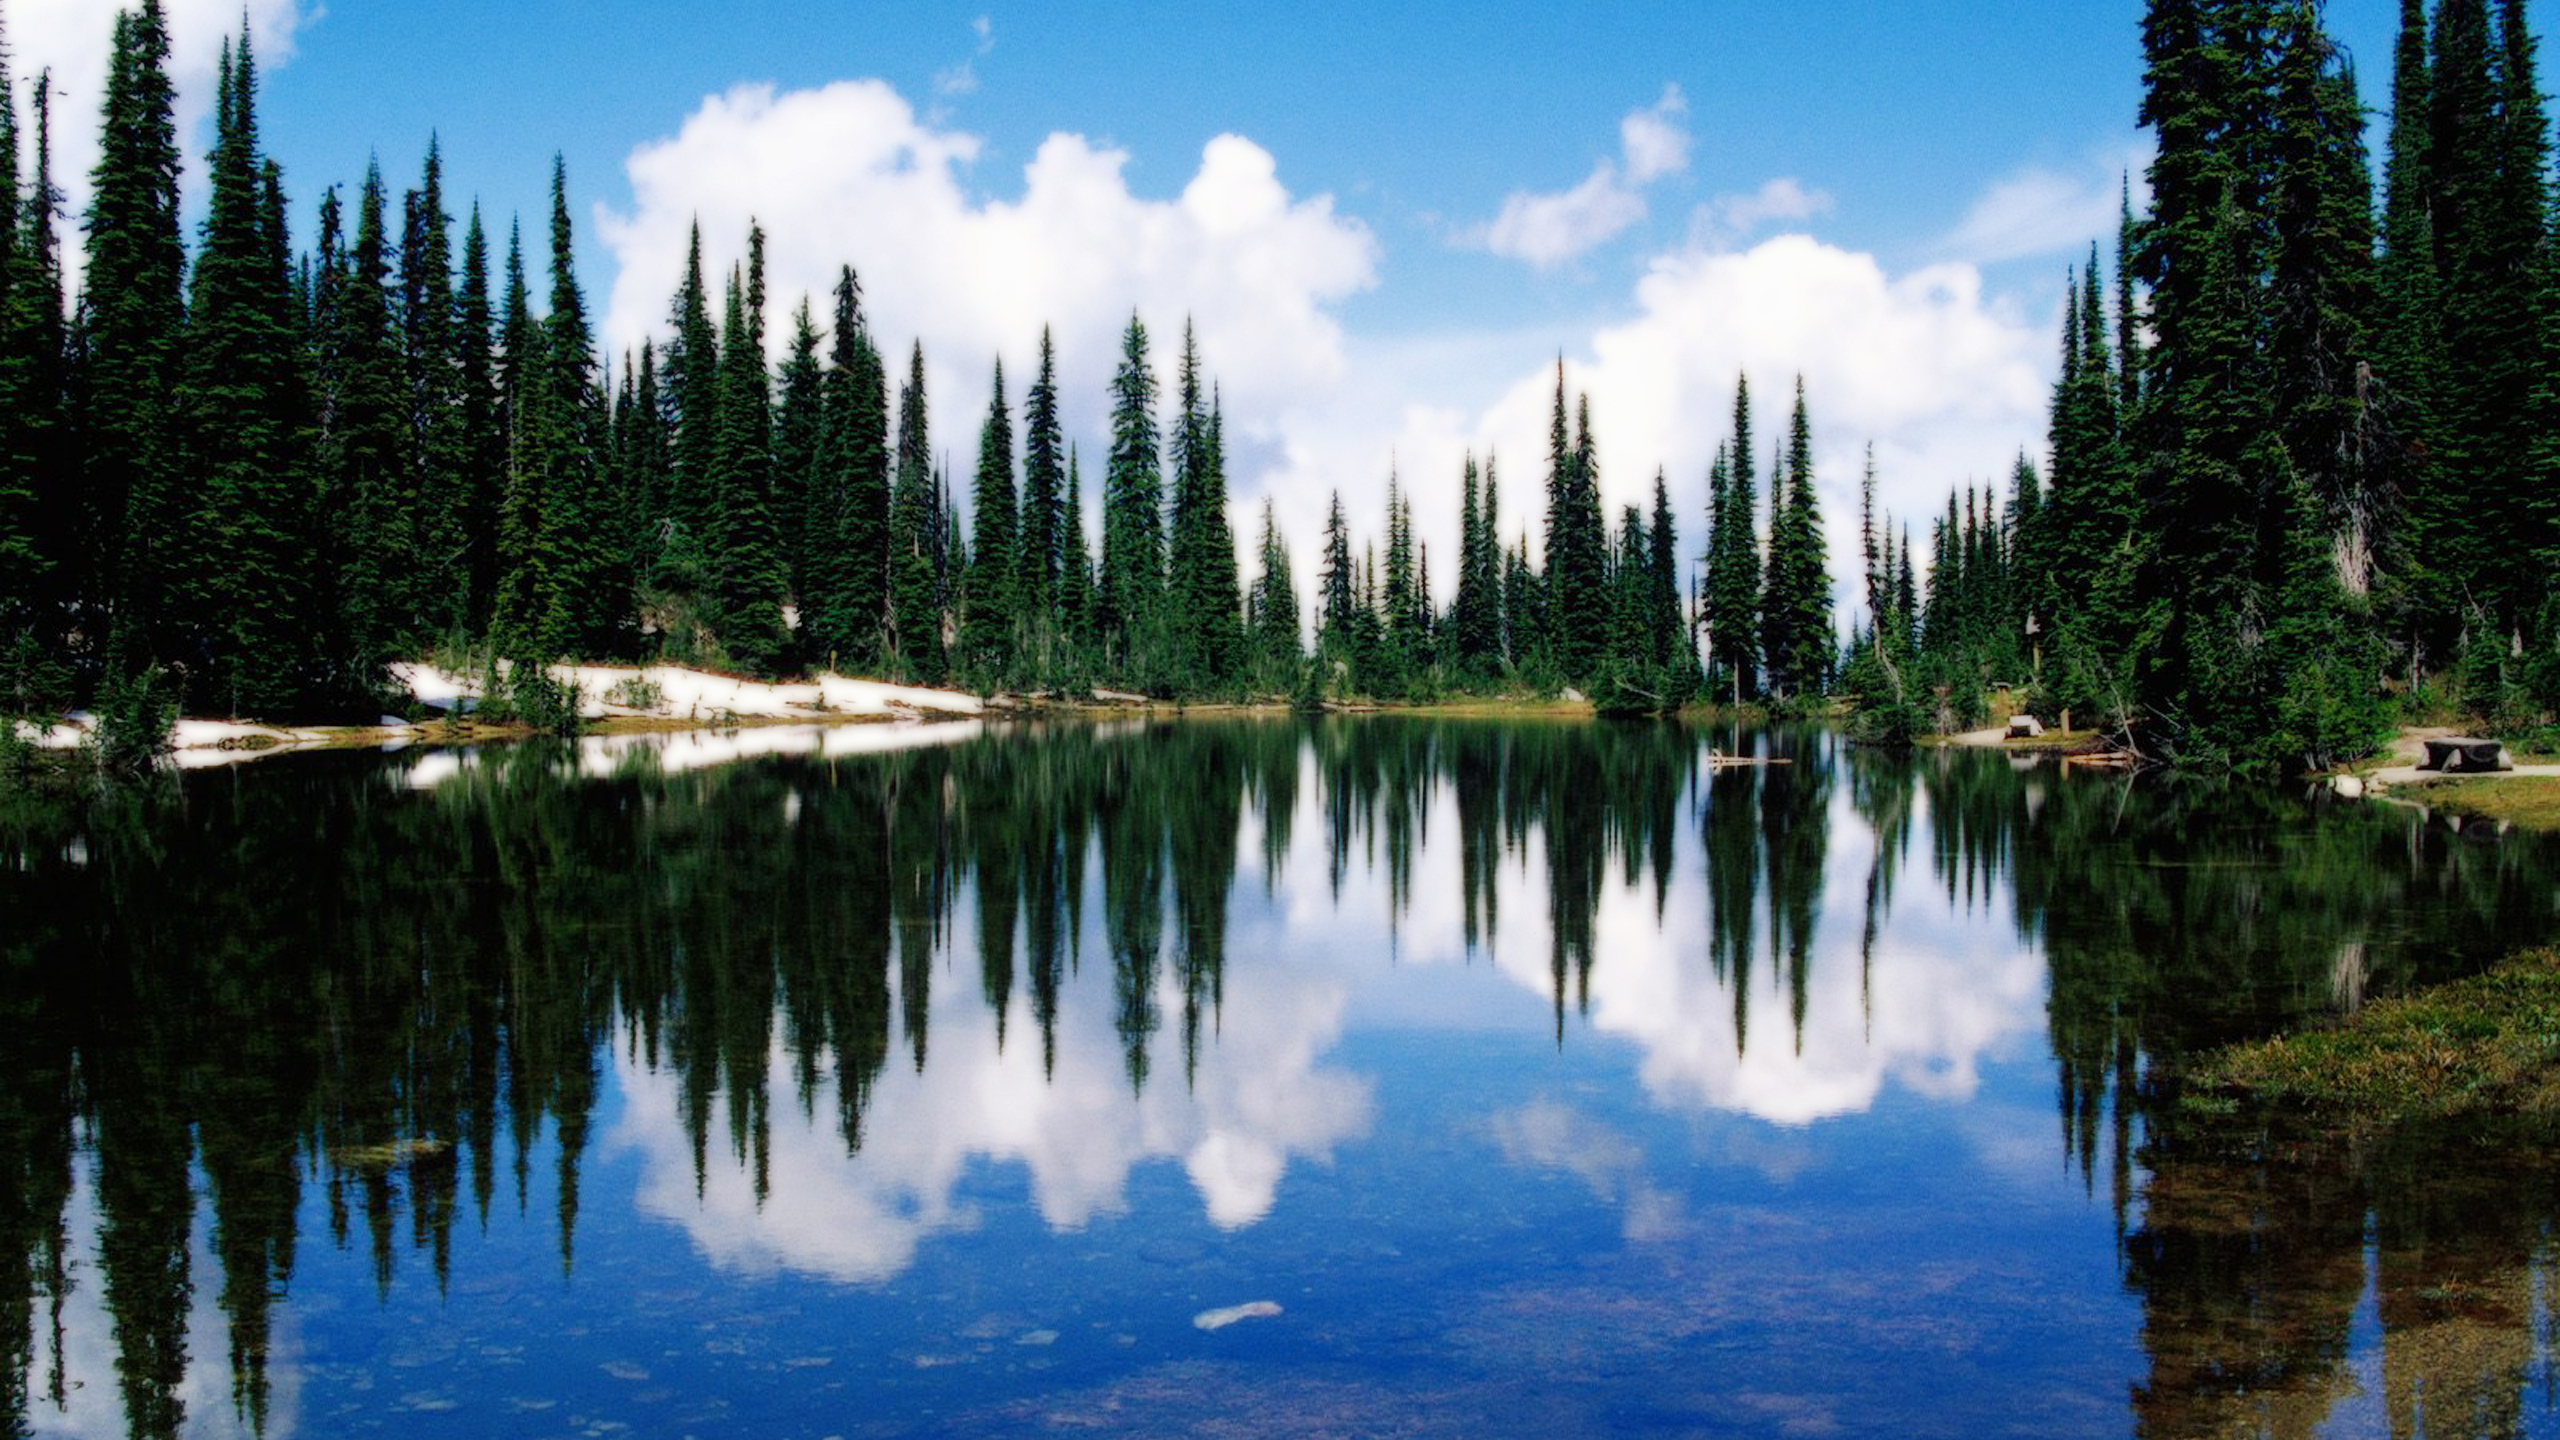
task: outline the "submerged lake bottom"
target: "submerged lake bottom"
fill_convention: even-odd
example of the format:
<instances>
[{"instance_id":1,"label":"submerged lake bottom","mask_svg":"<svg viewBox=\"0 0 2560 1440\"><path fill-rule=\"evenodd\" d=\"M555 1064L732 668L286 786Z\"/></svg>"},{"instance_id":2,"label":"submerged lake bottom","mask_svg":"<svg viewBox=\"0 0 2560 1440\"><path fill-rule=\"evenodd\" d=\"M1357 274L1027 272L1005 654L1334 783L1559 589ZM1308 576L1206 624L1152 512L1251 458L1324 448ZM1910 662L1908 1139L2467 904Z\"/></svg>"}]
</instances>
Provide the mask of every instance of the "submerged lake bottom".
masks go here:
<instances>
[{"instance_id":1,"label":"submerged lake bottom","mask_svg":"<svg viewBox=\"0 0 2560 1440\"><path fill-rule=\"evenodd\" d=\"M2090 775L1999 753L1876 754L1821 732L1385 718L772 730L281 759L110 791L0 796L0 1433L52 1436L1755 1435L2560 1435L2551 1284L2560 1136L2532 1122L2437 1124L2333 1135L2178 1104L2185 1064L2222 1043L2335 1019L2560 933L2550 842L2284 790Z\"/></svg>"}]
</instances>

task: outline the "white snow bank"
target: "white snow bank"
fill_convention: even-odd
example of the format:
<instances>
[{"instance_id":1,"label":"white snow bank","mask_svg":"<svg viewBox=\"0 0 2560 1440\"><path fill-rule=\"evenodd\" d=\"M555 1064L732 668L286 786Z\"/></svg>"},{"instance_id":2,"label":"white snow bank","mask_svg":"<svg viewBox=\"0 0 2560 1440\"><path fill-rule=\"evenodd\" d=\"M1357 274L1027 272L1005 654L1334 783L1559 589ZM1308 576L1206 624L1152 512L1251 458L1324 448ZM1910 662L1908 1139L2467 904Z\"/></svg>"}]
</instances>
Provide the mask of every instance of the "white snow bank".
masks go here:
<instances>
[{"instance_id":1,"label":"white snow bank","mask_svg":"<svg viewBox=\"0 0 2560 1440\"><path fill-rule=\"evenodd\" d=\"M574 769L582 776L604 778L622 774L635 765L667 774L684 773L767 756L808 755L829 758L878 754L961 743L985 733L980 722L954 722L930 725L770 726L721 731L679 731L584 737L576 742ZM421 756L400 781L409 790L432 790L489 762L479 750L440 750Z\"/></svg>"},{"instance_id":2,"label":"white snow bank","mask_svg":"<svg viewBox=\"0 0 2560 1440\"><path fill-rule=\"evenodd\" d=\"M621 667L554 665L548 671L554 678L580 687L582 713L590 718L641 716L708 721L726 714L743 719L807 718L927 712L973 715L983 712L979 699L964 693L894 685L827 674L805 684L775 684L728 677L676 666ZM426 664L404 662L391 666L393 679L422 703L441 709L471 708L481 694L479 679L451 677ZM627 703L645 697L646 705Z\"/></svg>"},{"instance_id":3,"label":"white snow bank","mask_svg":"<svg viewBox=\"0 0 2560 1440\"><path fill-rule=\"evenodd\" d=\"M649 717L710 723L729 717L751 720L982 714L979 699L966 694L825 675L811 683L780 685L731 678L673 666L627 667L551 666L554 678L580 687L582 713L586 718ZM582 742L580 768L591 774L610 774L623 756L648 750L666 770L687 770L765 754L845 755L954 742L978 733L979 725L930 726L930 738L919 738L913 726L783 727L713 735L701 732L595 737ZM184 770L224 765L334 741L343 731L198 718L177 720L171 734L172 762ZM424 705L445 710L475 708L481 687L477 679L457 680L426 664L403 662L390 666L393 680ZM41 749L74 750L96 733L97 716L76 711L48 728L18 721L19 732ZM608 695L617 700L650 699L648 706L607 703ZM384 729L404 729L406 724L385 716ZM405 734L385 748L404 748L411 740Z\"/></svg>"}]
</instances>

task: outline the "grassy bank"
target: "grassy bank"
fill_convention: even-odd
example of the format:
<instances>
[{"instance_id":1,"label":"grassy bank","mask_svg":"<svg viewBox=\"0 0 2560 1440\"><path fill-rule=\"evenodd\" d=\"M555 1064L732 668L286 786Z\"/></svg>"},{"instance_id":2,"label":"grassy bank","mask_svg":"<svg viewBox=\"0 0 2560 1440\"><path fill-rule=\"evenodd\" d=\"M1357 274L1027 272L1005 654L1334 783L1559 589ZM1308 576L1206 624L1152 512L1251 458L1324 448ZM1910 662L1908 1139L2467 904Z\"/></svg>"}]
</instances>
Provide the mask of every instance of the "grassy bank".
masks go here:
<instances>
[{"instance_id":1,"label":"grassy bank","mask_svg":"<svg viewBox=\"0 0 2560 1440\"><path fill-rule=\"evenodd\" d=\"M2441 780L2394 792L2405 798L2470 817L2509 822L2530 829L2560 833L2560 777L2509 776Z\"/></svg>"},{"instance_id":2,"label":"grassy bank","mask_svg":"<svg viewBox=\"0 0 2560 1440\"><path fill-rule=\"evenodd\" d=\"M2408 997L2372 1003L2343 1026L2223 1049L2189 1072L2191 1108L2228 1109L2249 1098L2336 1123L2388 1125L2405 1121L2518 1114L2560 1118L2560 949L2540 948L2516 954L2482 974Z\"/></svg>"}]
</instances>

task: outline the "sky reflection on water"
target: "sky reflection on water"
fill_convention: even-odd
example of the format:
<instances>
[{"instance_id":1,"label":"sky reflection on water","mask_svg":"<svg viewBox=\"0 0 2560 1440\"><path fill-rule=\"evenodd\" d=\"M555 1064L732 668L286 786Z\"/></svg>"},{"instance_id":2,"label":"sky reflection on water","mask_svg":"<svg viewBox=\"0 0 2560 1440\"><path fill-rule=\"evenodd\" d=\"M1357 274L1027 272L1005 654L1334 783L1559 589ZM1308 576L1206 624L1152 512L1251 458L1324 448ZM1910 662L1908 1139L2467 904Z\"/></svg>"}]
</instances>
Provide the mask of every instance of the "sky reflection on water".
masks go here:
<instances>
[{"instance_id":1,"label":"sky reflection on water","mask_svg":"<svg viewBox=\"0 0 2560 1440\"><path fill-rule=\"evenodd\" d=\"M2361 1433L2552 1433L2548 1135L2425 1133L2343 1148L2182 1117L2174 1074L2195 1050L2474 965L2550 923L2547 847L2466 841L2414 815L2194 785L2138 787L1980 756L1864 756L1816 736L1387 720L988 730L967 726L778 729L478 752L283 759L149 793L0 810L0 1154L0 1282L15 1285L0 1429L43 1434L901 1434L1260 1428L1438 1433ZM1194 1316L1262 1300L1281 1308L1210 1332ZM1792 764L1711 770L1740 739Z\"/></svg>"}]
</instances>

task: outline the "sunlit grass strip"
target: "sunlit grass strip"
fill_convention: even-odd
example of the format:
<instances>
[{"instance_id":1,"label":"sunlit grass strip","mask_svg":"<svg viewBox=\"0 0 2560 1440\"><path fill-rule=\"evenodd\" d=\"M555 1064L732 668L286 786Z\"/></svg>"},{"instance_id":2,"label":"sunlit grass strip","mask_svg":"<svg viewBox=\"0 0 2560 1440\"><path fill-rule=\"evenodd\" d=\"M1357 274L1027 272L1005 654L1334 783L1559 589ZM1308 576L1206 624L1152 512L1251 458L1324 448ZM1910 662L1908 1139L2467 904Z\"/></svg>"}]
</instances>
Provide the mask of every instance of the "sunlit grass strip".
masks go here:
<instances>
[{"instance_id":1,"label":"sunlit grass strip","mask_svg":"<svg viewBox=\"0 0 2560 1440\"><path fill-rule=\"evenodd\" d=\"M2194 1097L2207 1109L2223 1108L2216 1098L2245 1094L2341 1121L2383 1123L2473 1115L2522 1114L2560 1117L2560 949L2542 948L2519 953L2480 975L2436 987L2418 995L2373 1003L2342 1027L2225 1048L2190 1073Z\"/></svg>"},{"instance_id":2,"label":"sunlit grass strip","mask_svg":"<svg viewBox=\"0 0 2560 1440\"><path fill-rule=\"evenodd\" d=\"M2404 798L2468 816L2510 822L2534 830L2560 831L2560 777L2518 776L2435 781L2394 792Z\"/></svg>"}]
</instances>

